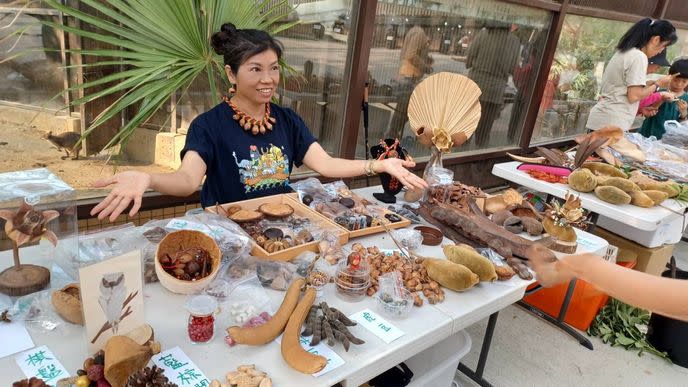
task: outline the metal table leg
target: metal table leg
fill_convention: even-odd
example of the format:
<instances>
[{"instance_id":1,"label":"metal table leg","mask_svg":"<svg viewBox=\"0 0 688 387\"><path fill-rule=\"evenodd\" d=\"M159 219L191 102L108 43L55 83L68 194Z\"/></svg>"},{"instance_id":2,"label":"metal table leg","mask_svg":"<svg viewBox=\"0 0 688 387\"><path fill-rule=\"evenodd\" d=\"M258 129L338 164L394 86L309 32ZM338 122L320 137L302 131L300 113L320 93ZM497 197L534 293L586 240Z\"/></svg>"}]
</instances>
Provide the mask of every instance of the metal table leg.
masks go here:
<instances>
[{"instance_id":1,"label":"metal table leg","mask_svg":"<svg viewBox=\"0 0 688 387\"><path fill-rule=\"evenodd\" d=\"M495 327L499 312L496 312L489 316L488 324L485 333L477 366L475 372L462 363L459 364L457 369L482 387L493 387L488 381L483 378L483 375Z\"/></svg>"},{"instance_id":2,"label":"metal table leg","mask_svg":"<svg viewBox=\"0 0 688 387\"><path fill-rule=\"evenodd\" d=\"M580 344L593 351L593 346L590 340L564 322L566 315L575 287L576 279L570 280L570 282L564 299L557 318L552 317L540 309L534 306L529 304L522 300L517 302L517 304L541 318L546 320L578 340ZM538 286L538 287L526 293L529 294L539 290L543 287Z\"/></svg>"}]
</instances>

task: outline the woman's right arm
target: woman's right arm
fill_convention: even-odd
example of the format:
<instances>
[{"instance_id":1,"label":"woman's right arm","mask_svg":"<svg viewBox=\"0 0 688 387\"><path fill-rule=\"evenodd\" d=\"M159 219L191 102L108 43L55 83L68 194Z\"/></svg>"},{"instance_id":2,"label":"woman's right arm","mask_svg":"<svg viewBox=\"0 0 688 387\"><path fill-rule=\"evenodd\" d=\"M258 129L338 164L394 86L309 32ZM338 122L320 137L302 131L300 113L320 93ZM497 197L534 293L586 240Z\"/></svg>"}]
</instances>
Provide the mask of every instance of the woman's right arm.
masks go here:
<instances>
[{"instance_id":1,"label":"woman's right arm","mask_svg":"<svg viewBox=\"0 0 688 387\"><path fill-rule=\"evenodd\" d=\"M112 222L134 201L128 216L134 216L141 207L142 197L147 189L152 189L164 194L176 196L187 196L193 193L200 185L206 170L206 164L196 151L190 151L185 154L180 167L177 171L170 173L162 173L152 174L136 171L127 171L97 181L93 184L93 188L102 188L113 184L110 194L91 210L91 215L98 215L98 219L102 220L107 217Z\"/></svg>"},{"instance_id":2,"label":"woman's right arm","mask_svg":"<svg viewBox=\"0 0 688 387\"><path fill-rule=\"evenodd\" d=\"M660 88L668 88L673 76L669 75L664 76L654 83L648 86L631 86L627 87L627 97L630 103L633 103L641 101L655 92Z\"/></svg>"}]
</instances>

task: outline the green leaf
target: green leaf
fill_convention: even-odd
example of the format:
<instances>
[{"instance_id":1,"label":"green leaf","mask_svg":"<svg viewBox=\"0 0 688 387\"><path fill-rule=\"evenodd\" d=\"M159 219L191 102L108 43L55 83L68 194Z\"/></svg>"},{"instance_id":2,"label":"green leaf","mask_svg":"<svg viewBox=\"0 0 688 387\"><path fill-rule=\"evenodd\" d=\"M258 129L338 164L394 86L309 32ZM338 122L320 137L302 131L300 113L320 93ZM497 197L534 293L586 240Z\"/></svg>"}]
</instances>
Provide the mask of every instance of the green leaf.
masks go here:
<instances>
[{"instance_id":1,"label":"green leaf","mask_svg":"<svg viewBox=\"0 0 688 387\"><path fill-rule=\"evenodd\" d=\"M215 103L219 102L216 79L221 79L227 84L222 58L214 53L210 45L210 38L224 23L231 22L239 28L254 28L276 33L294 26L297 22L282 22L292 11L288 1L256 0L231 0L231 7L226 0L112 0L105 2L98 0L82 0L83 8L73 7L56 0L44 0L46 5L78 21L81 27L56 23L46 19L42 24L106 45L101 48L66 50L69 55L80 55L94 58L93 63L69 66L74 68L121 67L122 71L98 79L86 80L83 84L71 86L68 91L83 91L84 97L72 101L71 105L89 104L103 97L116 96L116 100L96 116L84 133L86 137L108 120L118 116L126 108L133 105L137 109L135 114L112 138L105 147L125 146L137 127L144 123L164 106L174 93L184 95L192 83L201 76L208 79L210 97ZM280 60L281 72L290 71L288 65ZM11 60L21 54L16 54L4 60Z\"/></svg>"}]
</instances>

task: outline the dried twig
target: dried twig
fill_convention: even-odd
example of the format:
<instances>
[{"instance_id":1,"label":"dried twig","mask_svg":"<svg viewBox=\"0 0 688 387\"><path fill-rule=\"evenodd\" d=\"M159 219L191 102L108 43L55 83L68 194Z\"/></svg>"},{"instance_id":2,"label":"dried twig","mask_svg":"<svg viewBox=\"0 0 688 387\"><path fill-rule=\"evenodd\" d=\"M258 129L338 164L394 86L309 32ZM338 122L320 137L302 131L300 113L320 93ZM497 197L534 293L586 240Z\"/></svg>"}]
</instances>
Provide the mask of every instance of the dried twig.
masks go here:
<instances>
[{"instance_id":1,"label":"dried twig","mask_svg":"<svg viewBox=\"0 0 688 387\"><path fill-rule=\"evenodd\" d=\"M122 308L124 309L126 306L126 309L120 318L120 321L124 320L128 316L133 313L131 306L127 306L136 296L138 293L138 291L131 293L123 303ZM91 344L94 344L103 333L112 328L111 322L106 322L100 330L91 341Z\"/></svg>"}]
</instances>

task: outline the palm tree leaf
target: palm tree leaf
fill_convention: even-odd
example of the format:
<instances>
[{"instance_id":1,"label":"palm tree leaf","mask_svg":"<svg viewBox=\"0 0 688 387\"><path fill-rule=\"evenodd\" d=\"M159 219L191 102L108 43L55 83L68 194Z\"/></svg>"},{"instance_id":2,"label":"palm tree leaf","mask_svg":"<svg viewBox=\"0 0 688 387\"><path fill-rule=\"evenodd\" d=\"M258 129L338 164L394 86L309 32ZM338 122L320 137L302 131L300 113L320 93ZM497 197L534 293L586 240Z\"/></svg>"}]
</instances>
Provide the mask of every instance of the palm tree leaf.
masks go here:
<instances>
[{"instance_id":1,"label":"palm tree leaf","mask_svg":"<svg viewBox=\"0 0 688 387\"><path fill-rule=\"evenodd\" d=\"M271 0L232 0L230 7L225 0L110 0L106 3L99 0L81 0L87 8L72 7L57 0L45 0L45 4L81 22L81 28L56 23L46 20L42 24L113 47L67 50L69 54L95 58L94 62L67 66L73 68L122 67L124 70L68 88L68 91L83 90L85 95L72 101L72 105L86 104L107 96L117 95L117 99L96 116L85 131L83 136L87 136L104 123L119 115L127 107L136 106L138 110L128 122L123 125L107 144L106 148L119 144L124 146L136 129L164 106L173 94L181 91L184 96L193 82L201 75L207 77L212 101L218 102L217 77L228 84L221 56L215 54L209 43L210 37L223 23L230 22L240 28L254 28L278 32L289 28L298 22L276 24L288 15L290 8L286 0L275 2ZM281 61L282 71L289 68Z\"/></svg>"}]
</instances>

